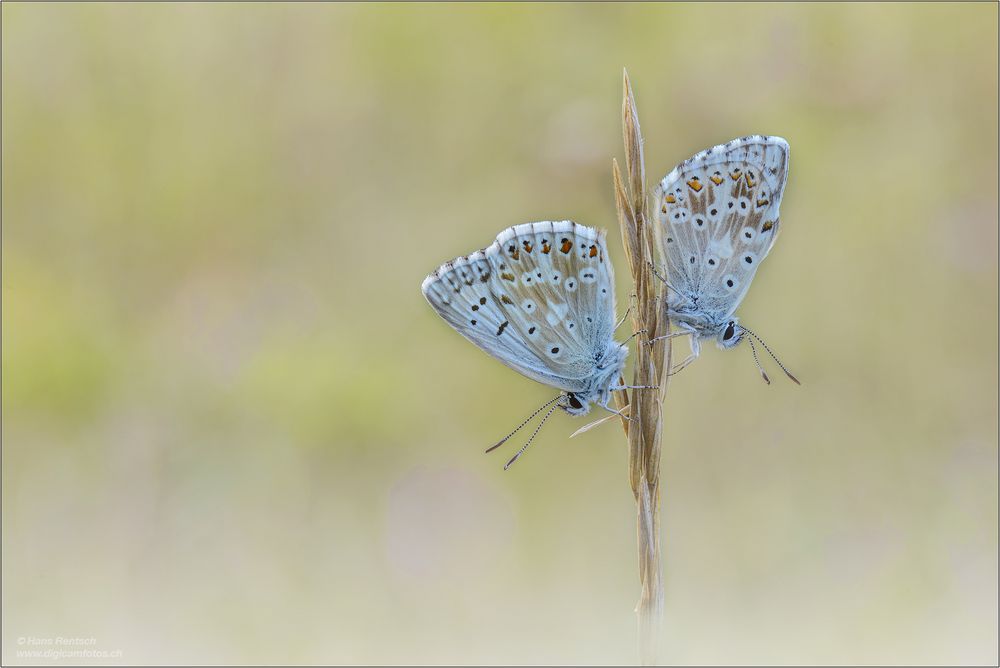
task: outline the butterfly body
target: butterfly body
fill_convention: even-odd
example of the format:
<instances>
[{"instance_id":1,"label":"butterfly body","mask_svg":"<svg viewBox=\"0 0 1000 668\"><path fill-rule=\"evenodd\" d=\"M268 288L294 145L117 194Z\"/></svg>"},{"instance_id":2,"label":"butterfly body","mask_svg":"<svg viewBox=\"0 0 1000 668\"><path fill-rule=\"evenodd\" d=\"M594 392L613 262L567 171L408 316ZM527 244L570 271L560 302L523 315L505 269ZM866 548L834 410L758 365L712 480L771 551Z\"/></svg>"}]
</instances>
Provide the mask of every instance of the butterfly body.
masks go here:
<instances>
[{"instance_id":1,"label":"butterfly body","mask_svg":"<svg viewBox=\"0 0 1000 668\"><path fill-rule=\"evenodd\" d=\"M479 348L525 376L564 392L559 406L572 415L585 415L593 402L606 408L624 367L627 349L614 340L615 318L613 274L603 232L568 221L545 221L514 226L501 232L491 246L445 263L423 281L422 291L429 304L452 327Z\"/></svg>"},{"instance_id":2,"label":"butterfly body","mask_svg":"<svg viewBox=\"0 0 1000 668\"><path fill-rule=\"evenodd\" d=\"M721 348L735 347L747 331L739 325L735 312L745 295L760 263L772 248L780 228L779 209L788 171L788 144L783 138L756 135L744 137L703 151L675 167L660 183L655 193L661 261L665 266L666 282L671 289L668 301L669 316L678 328L690 333L693 357L697 357L702 339L714 339Z\"/></svg>"}]
</instances>

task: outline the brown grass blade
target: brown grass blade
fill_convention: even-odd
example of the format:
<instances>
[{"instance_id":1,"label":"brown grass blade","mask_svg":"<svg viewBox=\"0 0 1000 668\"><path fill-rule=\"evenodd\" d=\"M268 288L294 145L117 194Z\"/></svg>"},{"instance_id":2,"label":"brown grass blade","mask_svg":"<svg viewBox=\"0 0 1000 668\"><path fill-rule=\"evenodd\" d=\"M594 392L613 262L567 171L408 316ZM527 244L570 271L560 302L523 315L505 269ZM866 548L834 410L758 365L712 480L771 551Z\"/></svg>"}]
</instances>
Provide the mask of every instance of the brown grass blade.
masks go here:
<instances>
[{"instance_id":1,"label":"brown grass blade","mask_svg":"<svg viewBox=\"0 0 1000 668\"><path fill-rule=\"evenodd\" d=\"M613 181L616 205L625 251L635 288L635 308L631 310L633 331L646 330L646 334L637 340L632 386L653 386L659 389L634 390L631 396L624 392L616 393L615 399L620 411L628 405L633 421L622 420L629 445L629 480L637 505L637 532L638 562L641 591L637 608L640 661L645 665L656 664L661 652L663 605L662 559L660 539L660 487L659 483L663 401L666 392L671 356L670 338L648 345L644 342L670 332L666 308L666 290L662 282L652 279L647 264L655 258L655 234L649 222L648 196L646 190L642 136L633 91L626 71L624 75L623 121L626 185L617 161L613 161Z\"/></svg>"}]
</instances>

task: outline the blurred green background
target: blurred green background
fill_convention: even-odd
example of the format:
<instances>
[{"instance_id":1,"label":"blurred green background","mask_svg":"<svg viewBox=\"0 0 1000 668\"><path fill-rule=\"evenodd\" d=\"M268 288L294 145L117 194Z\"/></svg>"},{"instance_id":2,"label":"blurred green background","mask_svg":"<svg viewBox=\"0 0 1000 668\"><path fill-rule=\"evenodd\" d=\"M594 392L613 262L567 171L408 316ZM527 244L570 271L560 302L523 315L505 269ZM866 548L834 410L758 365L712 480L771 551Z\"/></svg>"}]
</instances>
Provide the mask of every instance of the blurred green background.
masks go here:
<instances>
[{"instance_id":1,"label":"blurred green background","mask_svg":"<svg viewBox=\"0 0 1000 668\"><path fill-rule=\"evenodd\" d=\"M611 158L621 154L621 73L627 66L640 104L650 184L696 151L747 133L779 134L793 147L781 237L739 311L804 382L762 384L746 346L728 353L710 349L670 385L663 445L667 657L674 663L995 663L997 659L997 4L689 5L62 5L3 6L3 663L21 663L19 637L87 636L128 663L633 663L638 589L634 517L621 429L615 424L566 440L585 421L557 415L511 472L500 467L513 450L482 452L553 393L499 365L451 331L422 300L420 282L440 262L489 244L499 229L525 221L568 218L609 229L621 310L629 290L610 188Z\"/></svg>"}]
</instances>

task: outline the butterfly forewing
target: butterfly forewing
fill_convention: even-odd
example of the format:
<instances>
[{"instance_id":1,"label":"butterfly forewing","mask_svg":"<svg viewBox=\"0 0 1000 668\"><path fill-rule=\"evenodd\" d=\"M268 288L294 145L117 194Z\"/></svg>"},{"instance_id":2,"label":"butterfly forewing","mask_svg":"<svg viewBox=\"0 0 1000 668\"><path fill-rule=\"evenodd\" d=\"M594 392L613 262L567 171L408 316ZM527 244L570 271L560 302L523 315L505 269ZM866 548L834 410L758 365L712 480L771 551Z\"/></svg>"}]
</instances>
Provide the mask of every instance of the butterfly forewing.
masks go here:
<instances>
[{"instance_id":1,"label":"butterfly forewing","mask_svg":"<svg viewBox=\"0 0 1000 668\"><path fill-rule=\"evenodd\" d=\"M567 221L545 222L518 225L503 231L491 246L466 258L449 261L424 281L423 291L431 306L467 339L508 366L533 379L570 392L588 390L597 360L612 341L614 326L613 274L602 232Z\"/></svg>"},{"instance_id":2,"label":"butterfly forewing","mask_svg":"<svg viewBox=\"0 0 1000 668\"><path fill-rule=\"evenodd\" d=\"M443 265L423 282L422 289L425 297L438 314L455 329L473 343L523 374L543 382L550 382L551 378L545 371L545 366L519 338L502 336L509 324L496 304L497 292L494 288L495 271L484 251L479 251L468 257L462 257Z\"/></svg>"},{"instance_id":3,"label":"butterfly forewing","mask_svg":"<svg viewBox=\"0 0 1000 668\"><path fill-rule=\"evenodd\" d=\"M680 164L664 178L656 192L661 258L666 264L669 283L686 297L697 296L699 308L720 319L730 316L744 296L760 263L768 253L779 231L779 208L788 171L788 144L779 137L749 136L708 149Z\"/></svg>"}]
</instances>

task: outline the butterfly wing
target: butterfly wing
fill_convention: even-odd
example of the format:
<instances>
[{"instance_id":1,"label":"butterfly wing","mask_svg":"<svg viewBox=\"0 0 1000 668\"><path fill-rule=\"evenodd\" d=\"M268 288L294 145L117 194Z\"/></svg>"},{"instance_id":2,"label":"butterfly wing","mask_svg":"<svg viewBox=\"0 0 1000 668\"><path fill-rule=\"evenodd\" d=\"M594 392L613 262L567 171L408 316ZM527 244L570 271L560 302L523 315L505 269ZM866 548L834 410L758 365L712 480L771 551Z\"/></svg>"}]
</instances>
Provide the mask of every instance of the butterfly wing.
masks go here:
<instances>
[{"instance_id":1,"label":"butterfly wing","mask_svg":"<svg viewBox=\"0 0 1000 668\"><path fill-rule=\"evenodd\" d=\"M569 221L553 222L547 221L520 225L503 230L491 246L468 257L446 263L424 281L422 290L429 303L450 325L471 342L506 365L535 380L569 392L590 390L597 360L612 342L614 326L613 272L602 232Z\"/></svg>"},{"instance_id":2,"label":"butterfly wing","mask_svg":"<svg viewBox=\"0 0 1000 668\"><path fill-rule=\"evenodd\" d=\"M741 302L759 266L772 247L779 231L779 209L788 172L789 146L781 137L748 136L708 149L681 163L662 180L656 192L659 244L670 284L686 296L699 296L698 308L718 319L728 318Z\"/></svg>"}]
</instances>

